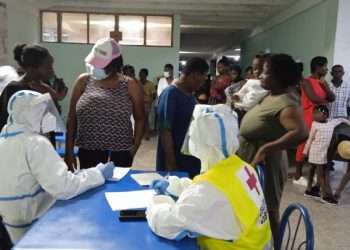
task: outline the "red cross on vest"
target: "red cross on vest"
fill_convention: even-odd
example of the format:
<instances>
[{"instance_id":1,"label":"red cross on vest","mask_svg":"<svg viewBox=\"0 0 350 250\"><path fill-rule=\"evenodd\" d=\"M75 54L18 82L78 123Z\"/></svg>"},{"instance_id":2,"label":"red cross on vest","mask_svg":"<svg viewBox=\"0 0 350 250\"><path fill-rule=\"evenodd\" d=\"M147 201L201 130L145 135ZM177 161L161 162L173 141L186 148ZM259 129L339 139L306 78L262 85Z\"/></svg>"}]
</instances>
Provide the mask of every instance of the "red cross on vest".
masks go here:
<instances>
[{"instance_id":1,"label":"red cross on vest","mask_svg":"<svg viewBox=\"0 0 350 250\"><path fill-rule=\"evenodd\" d=\"M251 190L255 189L260 196L260 192L257 185L257 180L254 174L254 173L249 172L249 170L245 165L244 169L246 173L248 176L248 178L246 182L248 185L250 189Z\"/></svg>"}]
</instances>

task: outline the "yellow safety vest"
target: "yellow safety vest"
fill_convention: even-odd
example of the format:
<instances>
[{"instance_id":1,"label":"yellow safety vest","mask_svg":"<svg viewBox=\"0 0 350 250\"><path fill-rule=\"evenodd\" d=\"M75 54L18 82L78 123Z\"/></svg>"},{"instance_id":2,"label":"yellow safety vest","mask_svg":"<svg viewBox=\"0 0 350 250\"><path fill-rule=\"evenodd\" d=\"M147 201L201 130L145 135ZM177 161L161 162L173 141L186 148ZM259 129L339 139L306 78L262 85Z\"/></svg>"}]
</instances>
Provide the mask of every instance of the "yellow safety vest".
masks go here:
<instances>
[{"instance_id":1,"label":"yellow safety vest","mask_svg":"<svg viewBox=\"0 0 350 250\"><path fill-rule=\"evenodd\" d=\"M270 249L272 239L270 225L265 201L262 188L258 180L258 176L253 168L236 156L232 156L220 162L204 174L195 177L194 181L195 183L206 181L222 192L230 203L232 207L232 212L241 226L241 233L238 238L233 241L228 241L205 237L198 237L198 244L202 250L255 250Z\"/></svg>"}]
</instances>

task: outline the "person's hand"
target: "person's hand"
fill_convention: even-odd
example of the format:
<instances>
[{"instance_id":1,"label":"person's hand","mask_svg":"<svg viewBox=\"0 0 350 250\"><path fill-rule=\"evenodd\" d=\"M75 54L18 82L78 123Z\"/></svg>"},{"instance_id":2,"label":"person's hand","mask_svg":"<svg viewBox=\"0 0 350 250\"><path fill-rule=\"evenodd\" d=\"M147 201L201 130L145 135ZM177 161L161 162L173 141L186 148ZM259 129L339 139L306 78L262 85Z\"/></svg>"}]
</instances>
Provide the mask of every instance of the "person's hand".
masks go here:
<instances>
[{"instance_id":1,"label":"person's hand","mask_svg":"<svg viewBox=\"0 0 350 250\"><path fill-rule=\"evenodd\" d=\"M305 155L304 153L302 156L302 160L301 158L302 162L306 162L305 161L307 157L306 153Z\"/></svg>"},{"instance_id":2,"label":"person's hand","mask_svg":"<svg viewBox=\"0 0 350 250\"><path fill-rule=\"evenodd\" d=\"M136 150L134 146L130 151L130 154L132 158L134 158L136 154L137 151Z\"/></svg>"},{"instance_id":3,"label":"person's hand","mask_svg":"<svg viewBox=\"0 0 350 250\"><path fill-rule=\"evenodd\" d=\"M167 189L169 185L169 184L168 180L162 179L157 179L159 180L154 180L151 185L150 187L155 190L157 194L165 194Z\"/></svg>"},{"instance_id":4,"label":"person's hand","mask_svg":"<svg viewBox=\"0 0 350 250\"><path fill-rule=\"evenodd\" d=\"M115 166L113 162L107 162L106 164L100 163L95 167L99 170L100 170L103 176L106 180L112 178L113 176L113 174Z\"/></svg>"},{"instance_id":5,"label":"person's hand","mask_svg":"<svg viewBox=\"0 0 350 250\"><path fill-rule=\"evenodd\" d=\"M260 163L264 163L266 155L265 149L263 147L259 149L256 154L252 162L251 163L252 166L254 167Z\"/></svg>"},{"instance_id":6,"label":"person's hand","mask_svg":"<svg viewBox=\"0 0 350 250\"><path fill-rule=\"evenodd\" d=\"M321 77L320 79L320 83L324 85L327 85L328 84L325 78L326 77Z\"/></svg>"},{"instance_id":7,"label":"person's hand","mask_svg":"<svg viewBox=\"0 0 350 250\"><path fill-rule=\"evenodd\" d=\"M70 153L66 154L65 161L68 167L68 170L72 172L75 172L76 167L77 169L77 164L76 159L73 154L68 154Z\"/></svg>"}]
</instances>

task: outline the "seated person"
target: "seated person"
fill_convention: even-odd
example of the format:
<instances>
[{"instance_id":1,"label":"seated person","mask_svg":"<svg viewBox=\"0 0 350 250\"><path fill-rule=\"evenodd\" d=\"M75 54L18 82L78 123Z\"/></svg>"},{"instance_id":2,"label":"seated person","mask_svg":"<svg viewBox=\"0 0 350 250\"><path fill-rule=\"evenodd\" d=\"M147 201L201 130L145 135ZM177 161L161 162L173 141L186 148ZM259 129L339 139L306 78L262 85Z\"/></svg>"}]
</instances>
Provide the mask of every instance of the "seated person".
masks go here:
<instances>
[{"instance_id":1,"label":"seated person","mask_svg":"<svg viewBox=\"0 0 350 250\"><path fill-rule=\"evenodd\" d=\"M206 105L197 105L193 113L193 120L190 125L183 149L200 159L202 168L202 174L195 177L193 181L187 178L179 178L170 176L167 180L157 180L152 185L160 195L154 196L147 209L146 214L149 226L154 233L168 239L179 240L185 237L197 237L201 249L272 249L272 239L265 199L255 170L236 156L234 154L238 147L238 131L237 116L225 105L210 107Z\"/></svg>"},{"instance_id":2,"label":"seated person","mask_svg":"<svg viewBox=\"0 0 350 250\"><path fill-rule=\"evenodd\" d=\"M313 115L313 121L309 136L305 146L303 154L305 160L308 156L308 161L311 165L310 171L308 179L308 183L307 188L305 192L305 196L316 198L321 198L324 203L337 204L337 200L333 196L329 180L329 166L327 156L327 152L332 138L333 132L336 126L342 123L346 123L350 125L350 121L343 118L340 118L328 120L329 114L328 107L324 105L320 105L315 108ZM321 197L319 187L317 186L312 186L316 168L318 171L319 184L321 185L322 197Z\"/></svg>"},{"instance_id":3,"label":"seated person","mask_svg":"<svg viewBox=\"0 0 350 250\"><path fill-rule=\"evenodd\" d=\"M335 199L339 202L340 198L341 198L341 194L350 180L350 141L344 140L338 144L337 150L339 155L343 160L347 160L348 162L347 171L342 178L342 179L334 195Z\"/></svg>"},{"instance_id":4,"label":"seated person","mask_svg":"<svg viewBox=\"0 0 350 250\"><path fill-rule=\"evenodd\" d=\"M9 118L0 135L0 153L1 157L0 172L0 215L12 241L17 242L29 228L33 221L39 218L55 203L56 199L70 199L90 189L104 184L105 179L112 177L114 165L110 163L100 164L96 167L78 172L74 174L68 171L68 167L56 152L48 139L40 134L54 131L58 128L64 129L64 123L60 119L56 108L49 94L41 94L37 92L26 90L16 92L9 100L8 105Z\"/></svg>"}]
</instances>

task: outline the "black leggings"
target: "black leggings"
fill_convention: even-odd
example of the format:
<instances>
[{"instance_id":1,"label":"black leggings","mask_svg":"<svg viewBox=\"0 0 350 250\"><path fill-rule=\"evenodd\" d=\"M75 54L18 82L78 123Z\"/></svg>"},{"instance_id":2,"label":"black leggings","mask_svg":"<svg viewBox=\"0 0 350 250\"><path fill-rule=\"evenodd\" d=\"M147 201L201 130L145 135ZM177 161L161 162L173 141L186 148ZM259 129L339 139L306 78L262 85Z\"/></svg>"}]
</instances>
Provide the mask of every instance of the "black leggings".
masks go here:
<instances>
[{"instance_id":1,"label":"black leggings","mask_svg":"<svg viewBox=\"0 0 350 250\"><path fill-rule=\"evenodd\" d=\"M111 151L110 154L110 160L109 157L109 151L92 150L82 149L84 148L79 148L78 157L79 157L80 167L82 169L91 168L89 167L94 167L99 163L106 163L108 160L113 161L116 166L121 167L131 167L133 160L133 159L129 151Z\"/></svg>"}]
</instances>

